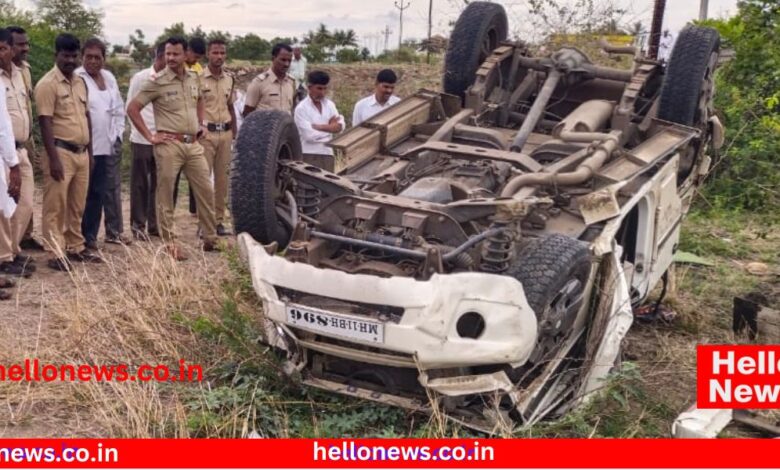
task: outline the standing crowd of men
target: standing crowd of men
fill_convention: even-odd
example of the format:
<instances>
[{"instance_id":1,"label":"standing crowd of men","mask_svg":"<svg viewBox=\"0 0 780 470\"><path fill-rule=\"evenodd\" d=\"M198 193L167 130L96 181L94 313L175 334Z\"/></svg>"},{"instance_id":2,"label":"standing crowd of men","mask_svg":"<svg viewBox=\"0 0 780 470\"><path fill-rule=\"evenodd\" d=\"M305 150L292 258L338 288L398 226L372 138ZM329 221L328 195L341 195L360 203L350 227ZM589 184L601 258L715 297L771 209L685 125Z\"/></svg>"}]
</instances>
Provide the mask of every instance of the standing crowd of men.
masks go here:
<instances>
[{"instance_id":1,"label":"standing crowd of men","mask_svg":"<svg viewBox=\"0 0 780 470\"><path fill-rule=\"evenodd\" d=\"M106 243L125 244L160 236L167 252L177 261L188 259L177 239L174 214L180 175L185 174L190 187L190 212L197 215L203 251L216 251L218 237L230 235L226 222L229 170L233 144L242 118L257 110L280 110L292 114L299 131L305 161L334 172L333 150L325 144L345 129L345 119L327 97L330 78L325 71L306 72L306 60L300 48L281 43L273 46L271 67L250 81L242 109L236 109L236 79L223 68L228 55L226 41L171 37L156 46L154 64L132 76L125 104L114 75L105 68L106 44L95 37L84 42L65 32L55 39L55 65L34 86L27 57L31 46L24 28L8 27L0 31L0 212L0 301L12 297L5 289L15 286L12 276L30 277L36 270L34 259L22 250L44 250L50 253L46 266L57 271L70 271L73 262L98 263L104 261L98 250L98 235L102 219ZM351 124L358 125L399 100L393 93L397 76L387 68L378 73L374 93L356 103ZM130 238L124 234L121 195L121 158L126 116L131 121ZM32 237L34 187L33 160L38 160L43 177L42 243ZM38 156L33 139L34 102L44 151ZM200 64L205 55L207 66Z\"/></svg>"}]
</instances>

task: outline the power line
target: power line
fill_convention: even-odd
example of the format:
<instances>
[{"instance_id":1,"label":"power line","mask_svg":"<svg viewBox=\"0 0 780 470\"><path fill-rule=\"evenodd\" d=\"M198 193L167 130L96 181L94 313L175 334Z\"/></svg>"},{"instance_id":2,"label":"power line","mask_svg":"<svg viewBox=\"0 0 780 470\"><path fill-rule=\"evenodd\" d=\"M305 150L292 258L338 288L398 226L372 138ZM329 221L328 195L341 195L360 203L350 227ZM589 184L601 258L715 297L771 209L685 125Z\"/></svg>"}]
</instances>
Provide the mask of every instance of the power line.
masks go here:
<instances>
[{"instance_id":1,"label":"power line","mask_svg":"<svg viewBox=\"0 0 780 470\"><path fill-rule=\"evenodd\" d=\"M389 42L389 37L392 33L392 31L387 24L385 28L380 34L384 35L385 39L384 44L384 50L386 51L388 50Z\"/></svg>"},{"instance_id":2,"label":"power line","mask_svg":"<svg viewBox=\"0 0 780 470\"><path fill-rule=\"evenodd\" d=\"M400 5L397 0L394 3L395 7L400 11L399 18L399 44L398 48L400 52L402 46L403 34L403 11L410 7L410 2L407 2L406 5L403 5L403 0L402 0Z\"/></svg>"}]
</instances>

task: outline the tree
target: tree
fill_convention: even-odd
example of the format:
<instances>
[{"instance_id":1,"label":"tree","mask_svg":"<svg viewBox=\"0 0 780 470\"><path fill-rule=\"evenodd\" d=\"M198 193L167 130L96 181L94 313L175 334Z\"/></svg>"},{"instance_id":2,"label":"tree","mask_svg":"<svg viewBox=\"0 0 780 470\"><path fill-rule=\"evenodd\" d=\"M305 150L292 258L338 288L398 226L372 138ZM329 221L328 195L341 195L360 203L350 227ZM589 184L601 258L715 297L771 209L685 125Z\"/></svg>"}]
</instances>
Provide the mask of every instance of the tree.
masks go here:
<instances>
[{"instance_id":1,"label":"tree","mask_svg":"<svg viewBox=\"0 0 780 470\"><path fill-rule=\"evenodd\" d=\"M364 61L369 61L371 58L371 54L370 50L366 47L363 47L360 52L361 60Z\"/></svg>"},{"instance_id":2,"label":"tree","mask_svg":"<svg viewBox=\"0 0 780 470\"><path fill-rule=\"evenodd\" d=\"M780 203L780 104L780 6L776 0L743 0L738 3L738 13L730 19L710 21L705 23L718 29L722 37L722 49L733 49L734 58L725 64L718 74L716 85L716 107L725 119L727 145L721 161L715 165L714 180L706 192L708 200L718 208L775 211Z\"/></svg>"},{"instance_id":3,"label":"tree","mask_svg":"<svg viewBox=\"0 0 780 470\"><path fill-rule=\"evenodd\" d=\"M98 37L102 36L103 28L102 22L104 14L102 10L90 8L86 7L80 0L38 0L37 5L37 16L52 29L64 32L70 32L83 40L92 37Z\"/></svg>"},{"instance_id":4,"label":"tree","mask_svg":"<svg viewBox=\"0 0 780 470\"><path fill-rule=\"evenodd\" d=\"M157 44L168 39L169 37L174 36L180 36L189 39L189 38L185 30L185 26L183 22L177 22L165 28L159 37L155 40L155 44Z\"/></svg>"},{"instance_id":5,"label":"tree","mask_svg":"<svg viewBox=\"0 0 780 470\"><path fill-rule=\"evenodd\" d=\"M230 45L230 55L233 59L254 61L261 60L270 60L271 45L269 42L252 33L234 38Z\"/></svg>"},{"instance_id":6,"label":"tree","mask_svg":"<svg viewBox=\"0 0 780 470\"><path fill-rule=\"evenodd\" d=\"M152 59L151 46L145 42L145 35L140 29L136 29L134 34L129 35L129 41L131 48L131 57L136 64L143 65L148 65Z\"/></svg>"},{"instance_id":7,"label":"tree","mask_svg":"<svg viewBox=\"0 0 780 470\"><path fill-rule=\"evenodd\" d=\"M352 63L357 62L361 59L359 50L355 48L344 48L336 51L336 60L341 63Z\"/></svg>"},{"instance_id":8,"label":"tree","mask_svg":"<svg viewBox=\"0 0 780 470\"><path fill-rule=\"evenodd\" d=\"M583 33L593 33L606 30L615 30L623 17L627 13L625 9L618 6L616 0L528 0L528 15L527 20L534 29L535 40L542 40L554 35L561 35Z\"/></svg>"}]
</instances>

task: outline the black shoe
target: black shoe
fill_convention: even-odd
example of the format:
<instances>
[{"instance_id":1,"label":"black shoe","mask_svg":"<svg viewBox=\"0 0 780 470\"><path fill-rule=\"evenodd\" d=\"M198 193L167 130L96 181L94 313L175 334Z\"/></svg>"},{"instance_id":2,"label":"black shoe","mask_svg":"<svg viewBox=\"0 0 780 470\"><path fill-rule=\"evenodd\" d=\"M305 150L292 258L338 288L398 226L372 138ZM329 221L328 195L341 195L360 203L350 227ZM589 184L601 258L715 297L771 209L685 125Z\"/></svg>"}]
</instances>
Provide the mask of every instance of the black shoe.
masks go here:
<instances>
[{"instance_id":1,"label":"black shoe","mask_svg":"<svg viewBox=\"0 0 780 470\"><path fill-rule=\"evenodd\" d=\"M27 250L40 251L44 251L45 249L43 245L34 238L28 238L20 241L20 248Z\"/></svg>"},{"instance_id":2,"label":"black shoe","mask_svg":"<svg viewBox=\"0 0 780 470\"><path fill-rule=\"evenodd\" d=\"M148 235L151 237L160 237L160 234L158 230L151 230L151 228L148 232Z\"/></svg>"},{"instance_id":3,"label":"black shoe","mask_svg":"<svg viewBox=\"0 0 780 470\"><path fill-rule=\"evenodd\" d=\"M87 240L84 244L85 248L91 250L98 250L99 247L98 246L97 241L91 240Z\"/></svg>"},{"instance_id":4,"label":"black shoe","mask_svg":"<svg viewBox=\"0 0 780 470\"><path fill-rule=\"evenodd\" d=\"M23 277L30 277L32 274L32 270L25 266L19 265L12 262L2 262L0 265L0 273L7 275Z\"/></svg>"},{"instance_id":5,"label":"black shoe","mask_svg":"<svg viewBox=\"0 0 780 470\"><path fill-rule=\"evenodd\" d=\"M97 263L101 263L104 261L102 257L88 248L78 253L68 253L68 259L72 261L80 262Z\"/></svg>"},{"instance_id":6,"label":"black shoe","mask_svg":"<svg viewBox=\"0 0 780 470\"><path fill-rule=\"evenodd\" d=\"M26 266L34 271L35 269L35 261L33 257L23 254L19 254L14 257L13 263L21 266Z\"/></svg>"},{"instance_id":7,"label":"black shoe","mask_svg":"<svg viewBox=\"0 0 780 470\"><path fill-rule=\"evenodd\" d=\"M66 258L52 258L47 261L47 266L52 269L57 271L66 272L70 271L72 266Z\"/></svg>"},{"instance_id":8,"label":"black shoe","mask_svg":"<svg viewBox=\"0 0 780 470\"><path fill-rule=\"evenodd\" d=\"M216 228L216 232L218 236L228 236L232 234L230 231L225 228L223 224L218 224Z\"/></svg>"}]
</instances>

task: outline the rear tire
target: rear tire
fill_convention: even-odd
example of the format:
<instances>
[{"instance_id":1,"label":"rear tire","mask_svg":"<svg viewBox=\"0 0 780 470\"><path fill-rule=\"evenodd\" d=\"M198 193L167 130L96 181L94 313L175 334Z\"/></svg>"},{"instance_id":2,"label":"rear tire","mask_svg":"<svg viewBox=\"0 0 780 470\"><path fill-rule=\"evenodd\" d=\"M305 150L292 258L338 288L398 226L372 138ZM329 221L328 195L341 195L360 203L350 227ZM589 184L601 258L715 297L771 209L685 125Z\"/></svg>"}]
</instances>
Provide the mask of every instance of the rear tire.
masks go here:
<instances>
[{"instance_id":1,"label":"rear tire","mask_svg":"<svg viewBox=\"0 0 780 470\"><path fill-rule=\"evenodd\" d=\"M666 72L660 95L658 117L663 120L697 128L703 132L701 140L690 147L688 151L681 157L677 182L682 183L691 173L709 141L709 120L714 112L712 101L714 94L714 74L718 59L720 46L720 36L715 29L689 25L682 30L674 47Z\"/></svg>"},{"instance_id":2,"label":"rear tire","mask_svg":"<svg viewBox=\"0 0 780 470\"><path fill-rule=\"evenodd\" d=\"M236 234L247 232L258 241L265 244L276 242L282 247L286 246L290 237L290 231L280 220L276 211L276 200L284 200L284 195L280 189L278 175L279 167L278 162L285 160L300 160L302 153L300 140L296 125L289 113L276 110L270 111L260 110L250 114L243 123L236 141L236 149L231 168L231 210Z\"/></svg>"},{"instance_id":3,"label":"rear tire","mask_svg":"<svg viewBox=\"0 0 780 470\"><path fill-rule=\"evenodd\" d=\"M503 6L495 3L483 2L472 2L464 10L459 17L451 34L445 60L445 71L442 79L444 92L463 98L469 87L474 83L476 76L476 71L498 45L507 38L508 30L507 16Z\"/></svg>"}]
</instances>

